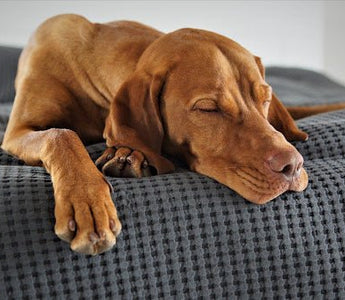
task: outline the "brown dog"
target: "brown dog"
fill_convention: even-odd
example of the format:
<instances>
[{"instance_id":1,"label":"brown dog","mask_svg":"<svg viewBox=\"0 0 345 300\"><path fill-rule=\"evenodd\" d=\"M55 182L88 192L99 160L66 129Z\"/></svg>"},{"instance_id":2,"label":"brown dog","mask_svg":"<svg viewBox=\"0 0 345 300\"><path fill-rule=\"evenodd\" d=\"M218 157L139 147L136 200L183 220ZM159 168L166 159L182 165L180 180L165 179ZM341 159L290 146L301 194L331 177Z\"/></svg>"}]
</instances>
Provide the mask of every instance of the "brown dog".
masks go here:
<instances>
[{"instance_id":1,"label":"brown dog","mask_svg":"<svg viewBox=\"0 0 345 300\"><path fill-rule=\"evenodd\" d=\"M106 180L91 160L83 145L106 140L108 148L96 163L105 175L138 177L174 171L174 165L161 155L162 152L179 157L188 163L191 169L211 177L233 189L251 202L263 204L288 190L301 191L306 188L308 180L303 166L303 158L287 140L306 140L307 134L298 129L288 112L274 95L264 78L264 69L259 59L233 41L217 34L201 30L183 29L165 35L153 29L134 22L117 22L105 24L94 24L82 17L74 15L62 15L50 19L40 26L21 55L16 82L16 98L2 146L4 150L32 165L43 165L51 175L55 193L55 232L61 239L70 242L73 250L89 254L101 253L112 247L121 228ZM292 112L297 115L310 112L296 109ZM314 108L316 113L324 108Z\"/></svg>"}]
</instances>

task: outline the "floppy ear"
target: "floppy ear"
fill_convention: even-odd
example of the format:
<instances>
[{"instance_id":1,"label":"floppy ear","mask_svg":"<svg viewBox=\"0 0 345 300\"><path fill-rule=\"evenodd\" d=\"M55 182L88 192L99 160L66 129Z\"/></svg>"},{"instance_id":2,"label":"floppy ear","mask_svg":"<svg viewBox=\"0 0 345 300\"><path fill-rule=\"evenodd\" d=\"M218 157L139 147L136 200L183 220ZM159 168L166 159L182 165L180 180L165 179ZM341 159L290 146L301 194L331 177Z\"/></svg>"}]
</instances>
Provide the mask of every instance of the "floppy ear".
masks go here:
<instances>
[{"instance_id":1,"label":"floppy ear","mask_svg":"<svg viewBox=\"0 0 345 300\"><path fill-rule=\"evenodd\" d=\"M288 141L304 141L308 139L308 134L298 128L295 122L287 110L278 98L273 93L271 103L269 108L268 119L271 124L274 128L282 133Z\"/></svg>"},{"instance_id":2,"label":"floppy ear","mask_svg":"<svg viewBox=\"0 0 345 300\"><path fill-rule=\"evenodd\" d=\"M174 165L167 159L161 156L161 151L164 134L164 130L162 125L159 106L159 98L164 82L164 76L160 75L150 75L144 72L136 71L122 86L111 105L110 111L106 121L104 136L108 147L128 147L134 150L141 151L145 156L150 166L153 166L159 174L170 172L174 170Z\"/></svg>"},{"instance_id":3,"label":"floppy ear","mask_svg":"<svg viewBox=\"0 0 345 300\"><path fill-rule=\"evenodd\" d=\"M268 116L268 120L273 127L278 131L282 133L288 141L304 141L308 139L308 135L304 132L299 129L291 116L285 107L273 92L271 103L269 109ZM260 57L254 56L255 60L260 72L261 76L265 81L265 69L261 61Z\"/></svg>"}]
</instances>

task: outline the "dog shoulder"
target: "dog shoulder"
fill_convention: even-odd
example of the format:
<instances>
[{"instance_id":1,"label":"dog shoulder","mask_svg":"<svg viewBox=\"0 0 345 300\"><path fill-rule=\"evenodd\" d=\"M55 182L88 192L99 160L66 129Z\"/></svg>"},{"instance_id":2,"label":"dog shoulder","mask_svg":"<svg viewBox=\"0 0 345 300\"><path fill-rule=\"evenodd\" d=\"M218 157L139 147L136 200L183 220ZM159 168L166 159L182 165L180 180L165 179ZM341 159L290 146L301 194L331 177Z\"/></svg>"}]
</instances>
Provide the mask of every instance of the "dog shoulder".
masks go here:
<instances>
[{"instance_id":1,"label":"dog shoulder","mask_svg":"<svg viewBox=\"0 0 345 300\"><path fill-rule=\"evenodd\" d=\"M96 26L85 18L81 16L73 14L64 14L62 15L58 15L48 19L41 24L37 29L34 35L36 42L43 44L48 44L56 46L64 46L73 45L73 42L79 43L84 41L89 41L92 36Z\"/></svg>"}]
</instances>

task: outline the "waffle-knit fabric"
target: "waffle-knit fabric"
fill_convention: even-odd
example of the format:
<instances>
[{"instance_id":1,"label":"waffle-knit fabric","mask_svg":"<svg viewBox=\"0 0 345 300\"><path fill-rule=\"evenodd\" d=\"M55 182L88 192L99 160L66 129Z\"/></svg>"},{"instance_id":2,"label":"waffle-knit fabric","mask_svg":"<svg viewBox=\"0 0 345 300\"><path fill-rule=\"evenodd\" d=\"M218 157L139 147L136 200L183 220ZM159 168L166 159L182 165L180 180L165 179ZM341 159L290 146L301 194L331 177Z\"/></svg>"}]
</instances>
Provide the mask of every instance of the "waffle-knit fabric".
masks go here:
<instances>
[{"instance_id":1,"label":"waffle-knit fabric","mask_svg":"<svg viewBox=\"0 0 345 300\"><path fill-rule=\"evenodd\" d=\"M70 250L68 244L61 241L54 235L54 208L53 193L50 177L43 168L27 166L0 150L0 299L45 299L49 298L70 299L130 299L135 298L164 299L235 299L325 298L330 299L345 299L345 156L345 110L307 118L298 122L299 126L310 134L309 141L294 143L304 157L310 182L308 188L302 193L287 192L270 203L260 206L249 203L230 189L202 175L181 169L177 173L140 179L108 178L115 189L113 196L123 227L116 246L111 251L94 257L76 254ZM104 143L87 147L94 160L104 150ZM277 74L269 78L276 80L276 89L279 94L279 86L284 87L288 79L277 80L288 70L280 69L282 75ZM3 107L0 103L1 131L5 128L8 114ZM309 80L307 70L299 80Z\"/></svg>"}]
</instances>

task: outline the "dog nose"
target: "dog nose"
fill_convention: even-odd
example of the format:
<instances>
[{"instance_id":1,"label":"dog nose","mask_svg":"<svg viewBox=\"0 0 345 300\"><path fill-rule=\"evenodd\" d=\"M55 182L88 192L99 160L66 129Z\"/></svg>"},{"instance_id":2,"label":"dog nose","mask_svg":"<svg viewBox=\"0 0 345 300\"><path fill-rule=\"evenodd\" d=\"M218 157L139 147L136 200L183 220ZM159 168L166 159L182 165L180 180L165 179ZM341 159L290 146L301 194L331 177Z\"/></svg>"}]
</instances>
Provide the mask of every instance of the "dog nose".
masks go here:
<instances>
[{"instance_id":1,"label":"dog nose","mask_svg":"<svg viewBox=\"0 0 345 300\"><path fill-rule=\"evenodd\" d=\"M298 177L300 174L303 164L303 158L299 152L295 151L283 151L273 156L268 162L269 162L269 166L271 170L277 173L281 173L283 175L289 180L290 180L294 177Z\"/></svg>"}]
</instances>

